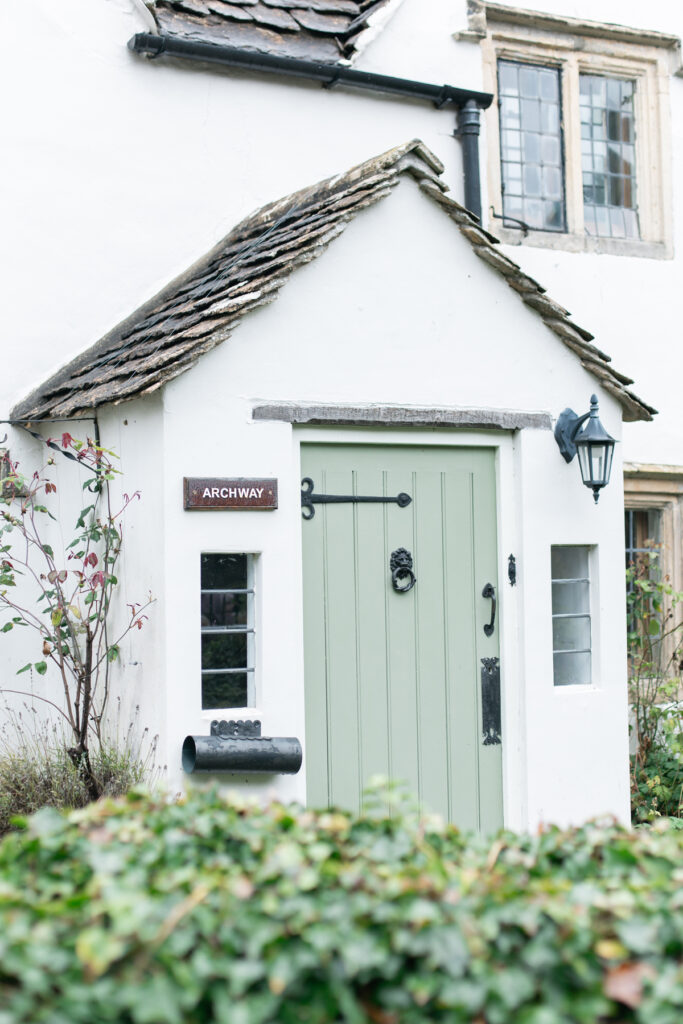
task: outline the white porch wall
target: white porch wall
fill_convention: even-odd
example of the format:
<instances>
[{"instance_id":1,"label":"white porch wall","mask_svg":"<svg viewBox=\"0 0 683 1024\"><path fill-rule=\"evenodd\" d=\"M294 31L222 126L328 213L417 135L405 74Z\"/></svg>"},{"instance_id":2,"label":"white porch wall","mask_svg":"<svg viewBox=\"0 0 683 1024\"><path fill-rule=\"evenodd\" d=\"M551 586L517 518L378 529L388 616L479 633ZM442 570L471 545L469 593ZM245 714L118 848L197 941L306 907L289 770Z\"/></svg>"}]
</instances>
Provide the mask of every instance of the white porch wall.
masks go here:
<instances>
[{"instance_id":1,"label":"white porch wall","mask_svg":"<svg viewBox=\"0 0 683 1024\"><path fill-rule=\"evenodd\" d=\"M123 518L123 542L118 574L119 584L110 635L116 636L130 620L130 603L142 605L151 597L154 603L144 611L147 617L141 630L133 629L121 643L121 652L112 675L112 695L121 702L122 724L136 721L141 740L143 730L147 730L141 753L146 753L148 743L158 735L156 768L160 770L167 765L167 711L169 704L166 685L167 661L166 580L174 571L174 558L166 558L164 502L164 423L162 401L157 394L142 401L134 401L122 407L106 407L98 414L101 443L119 454L121 474L111 486L113 497L121 506L123 494L140 493L140 497L131 503Z\"/></svg>"},{"instance_id":2,"label":"white porch wall","mask_svg":"<svg viewBox=\"0 0 683 1024\"><path fill-rule=\"evenodd\" d=\"M163 591L166 568L164 544L162 476L163 466L163 423L161 399L157 396L119 408L104 408L98 415L102 444L121 457L112 461L121 472L110 486L112 512L117 513L123 504L123 493L141 492L118 521L125 537L116 571L118 582L108 624L109 643L113 645L130 620L129 603L144 604L150 594L155 601L146 612L148 617L142 630L133 629L122 641L120 658L111 666L107 720L110 736L116 728L121 742L132 725L132 739L145 756L155 735L159 736L156 767L161 770L166 764L165 628ZM53 518L37 515L41 539L53 547L56 565L71 570L77 564L67 562L68 546L79 531L74 527L82 508L92 503L95 497L82 487L94 474L39 442L23 430L12 430L11 453L20 473L28 477L54 460L41 474L56 485L57 491L43 499ZM0 701L30 716L27 709L33 707L41 717L60 721L45 700L63 707L63 683L51 661L44 677L33 671L15 675L25 663L45 660L38 631L16 628L0 638ZM84 442L96 436L93 419L42 424L37 430L45 439L53 438L59 446L63 431ZM27 573L17 579L16 600L41 618L42 606L35 603L40 592ZM21 536L17 530L9 536L14 551L22 553ZM104 675L101 671L98 698L102 696ZM40 564L34 553L31 564L40 572Z\"/></svg>"},{"instance_id":3,"label":"white porch wall","mask_svg":"<svg viewBox=\"0 0 683 1024\"><path fill-rule=\"evenodd\" d=\"M261 552L257 585L260 590L258 712L267 735L304 735L301 563L298 444L302 437L321 436L321 430L250 420L254 399L510 408L557 413L568 404L582 412L598 382L473 252L452 223L408 180L393 195L359 216L322 257L295 273L275 303L253 313L224 345L205 356L193 371L173 381L164 391L165 484L167 583L168 760L174 787L180 784L180 747L187 732L207 732L212 713L200 711L199 556L203 549ZM324 436L371 437L397 443L485 444L499 447L499 585L502 605L501 646L505 700L506 812L511 827L535 826L540 820L576 821L603 811L628 817L627 755L620 463L615 457L614 479L596 508L575 466L563 463L550 431L523 431L513 439L497 432L348 430L339 435L329 428ZM550 605L550 545L554 543L598 544L595 574L601 605L594 609L594 635L600 637L595 686L564 693L553 689ZM278 477L281 507L275 512L184 512L182 505L182 475ZM273 784L277 795L305 797L304 772ZM603 393L600 413L609 430L619 437L620 407ZM507 582L508 553L517 555L521 578L515 590Z\"/></svg>"}]
</instances>

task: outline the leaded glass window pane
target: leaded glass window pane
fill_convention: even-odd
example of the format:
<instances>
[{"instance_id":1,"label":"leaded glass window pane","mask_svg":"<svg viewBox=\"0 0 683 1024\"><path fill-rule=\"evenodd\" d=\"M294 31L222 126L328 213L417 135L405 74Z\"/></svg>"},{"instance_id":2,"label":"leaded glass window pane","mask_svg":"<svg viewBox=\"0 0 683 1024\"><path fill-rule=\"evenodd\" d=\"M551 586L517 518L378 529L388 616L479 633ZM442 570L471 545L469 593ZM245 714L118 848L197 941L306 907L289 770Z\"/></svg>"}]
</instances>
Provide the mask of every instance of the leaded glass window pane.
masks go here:
<instances>
[{"instance_id":1,"label":"leaded glass window pane","mask_svg":"<svg viewBox=\"0 0 683 1024\"><path fill-rule=\"evenodd\" d=\"M246 554L201 554L201 643L202 709L211 709L254 706L254 610L253 557Z\"/></svg>"},{"instance_id":2,"label":"leaded glass window pane","mask_svg":"<svg viewBox=\"0 0 683 1024\"><path fill-rule=\"evenodd\" d=\"M539 230L566 231L564 183L562 153L560 92L560 72L556 69L501 60L498 64L501 145L503 216L523 221L530 227Z\"/></svg>"},{"instance_id":3,"label":"leaded glass window pane","mask_svg":"<svg viewBox=\"0 0 683 1024\"><path fill-rule=\"evenodd\" d=\"M636 205L634 103L635 82L593 75L580 75L580 115L581 125L584 213L584 225L587 233L598 237L640 238Z\"/></svg>"}]
</instances>

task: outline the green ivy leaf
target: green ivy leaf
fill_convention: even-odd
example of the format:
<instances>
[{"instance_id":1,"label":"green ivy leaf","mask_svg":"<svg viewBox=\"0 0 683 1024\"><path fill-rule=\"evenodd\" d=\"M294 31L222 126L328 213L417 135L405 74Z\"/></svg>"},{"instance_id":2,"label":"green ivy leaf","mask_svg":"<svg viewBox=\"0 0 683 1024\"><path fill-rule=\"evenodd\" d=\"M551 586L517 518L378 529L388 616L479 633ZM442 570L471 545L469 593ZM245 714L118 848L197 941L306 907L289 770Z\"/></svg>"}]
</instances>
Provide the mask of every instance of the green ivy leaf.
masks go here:
<instances>
[{"instance_id":1,"label":"green ivy leaf","mask_svg":"<svg viewBox=\"0 0 683 1024\"><path fill-rule=\"evenodd\" d=\"M35 669L40 676L45 675L47 671L47 662L41 661L34 664Z\"/></svg>"}]
</instances>

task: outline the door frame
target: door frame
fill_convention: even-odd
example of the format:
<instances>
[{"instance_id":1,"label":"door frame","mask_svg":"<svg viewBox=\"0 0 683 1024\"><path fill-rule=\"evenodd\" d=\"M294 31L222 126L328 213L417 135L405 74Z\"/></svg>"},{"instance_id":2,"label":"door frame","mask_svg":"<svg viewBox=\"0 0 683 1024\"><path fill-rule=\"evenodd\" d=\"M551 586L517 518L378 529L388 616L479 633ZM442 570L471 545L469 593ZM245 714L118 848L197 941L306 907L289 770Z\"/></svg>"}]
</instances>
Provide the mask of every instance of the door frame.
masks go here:
<instances>
[{"instance_id":1,"label":"door frame","mask_svg":"<svg viewBox=\"0 0 683 1024\"><path fill-rule=\"evenodd\" d=\"M496 510L498 544L499 636L501 671L501 709L503 736L502 762L504 823L506 828L521 830L527 819L527 790L524 724L524 647L520 633L521 589L523 583L521 542L522 530L518 511L522 506L520 480L520 432L502 431L470 431L459 429L331 426L294 426L293 431L293 460L301 479L301 444L324 444L405 446L409 445L457 448L487 447L495 452ZM508 577L508 555L515 554L518 569L516 586L511 586ZM303 624L303 604L300 618ZM300 548L299 565L303 556Z\"/></svg>"}]
</instances>

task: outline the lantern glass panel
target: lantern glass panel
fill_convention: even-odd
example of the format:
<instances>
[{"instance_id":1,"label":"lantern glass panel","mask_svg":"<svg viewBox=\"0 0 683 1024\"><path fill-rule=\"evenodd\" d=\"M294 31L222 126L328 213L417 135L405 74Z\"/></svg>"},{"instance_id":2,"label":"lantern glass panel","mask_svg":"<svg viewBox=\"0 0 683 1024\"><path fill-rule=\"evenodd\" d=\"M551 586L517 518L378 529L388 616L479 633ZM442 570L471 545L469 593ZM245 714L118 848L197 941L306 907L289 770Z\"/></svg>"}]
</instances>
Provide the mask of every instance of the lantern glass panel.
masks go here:
<instances>
[{"instance_id":1,"label":"lantern glass panel","mask_svg":"<svg viewBox=\"0 0 683 1024\"><path fill-rule=\"evenodd\" d=\"M609 483L611 472L615 445L613 443L607 445L607 450L605 460L605 484Z\"/></svg>"},{"instance_id":2,"label":"lantern glass panel","mask_svg":"<svg viewBox=\"0 0 683 1024\"><path fill-rule=\"evenodd\" d=\"M605 475L607 460L608 445L604 444L591 444L589 451L589 455L591 464L591 482L596 483L605 483L606 479Z\"/></svg>"},{"instance_id":3,"label":"lantern glass panel","mask_svg":"<svg viewBox=\"0 0 683 1024\"><path fill-rule=\"evenodd\" d=\"M579 461L581 476L584 483L592 483L591 470L591 463L588 445L577 444L577 453Z\"/></svg>"}]
</instances>

